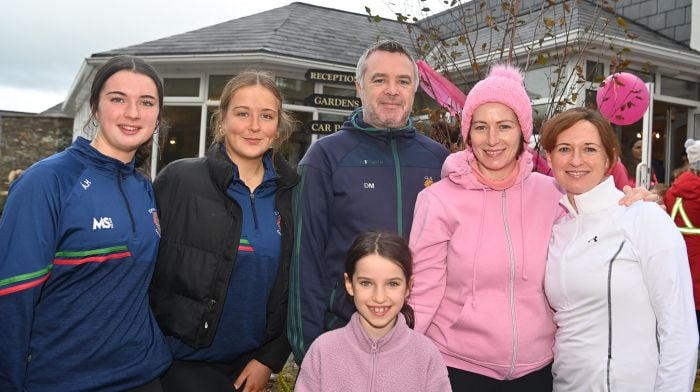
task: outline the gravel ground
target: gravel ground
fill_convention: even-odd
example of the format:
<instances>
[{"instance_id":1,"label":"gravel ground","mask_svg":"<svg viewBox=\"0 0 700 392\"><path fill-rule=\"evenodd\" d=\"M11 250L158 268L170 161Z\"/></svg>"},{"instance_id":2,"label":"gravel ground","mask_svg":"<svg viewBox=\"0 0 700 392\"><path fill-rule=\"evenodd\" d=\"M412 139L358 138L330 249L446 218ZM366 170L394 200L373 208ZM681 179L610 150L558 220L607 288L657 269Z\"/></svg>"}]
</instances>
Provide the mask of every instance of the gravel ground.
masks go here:
<instances>
[{"instance_id":1,"label":"gravel ground","mask_svg":"<svg viewBox=\"0 0 700 392\"><path fill-rule=\"evenodd\" d=\"M299 370L299 368L294 362L291 356L290 357L282 370L279 374L273 374L266 388L266 392L292 392L294 383Z\"/></svg>"}]
</instances>

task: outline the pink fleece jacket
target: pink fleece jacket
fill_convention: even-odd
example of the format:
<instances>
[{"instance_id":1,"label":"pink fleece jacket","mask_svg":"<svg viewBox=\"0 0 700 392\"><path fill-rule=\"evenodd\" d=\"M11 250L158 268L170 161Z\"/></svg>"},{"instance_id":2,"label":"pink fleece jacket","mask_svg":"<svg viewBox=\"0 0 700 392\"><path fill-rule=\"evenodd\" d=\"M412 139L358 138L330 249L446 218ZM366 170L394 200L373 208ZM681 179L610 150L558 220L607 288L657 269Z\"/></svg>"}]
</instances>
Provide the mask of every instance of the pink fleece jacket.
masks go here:
<instances>
[{"instance_id":1,"label":"pink fleece jacket","mask_svg":"<svg viewBox=\"0 0 700 392\"><path fill-rule=\"evenodd\" d=\"M409 301L416 311L416 330L425 333L439 348L448 366L498 379L515 379L544 367L552 361L555 326L544 294L543 283L548 247L553 224L564 213L558 202L562 195L553 178L532 172L532 156L526 150L519 160L518 177L512 186L504 190L494 190L479 182L469 164L475 158L470 150L450 154L443 167L442 179L419 193L409 243L414 254L414 285Z\"/></svg>"},{"instance_id":2,"label":"pink fleece jacket","mask_svg":"<svg viewBox=\"0 0 700 392\"><path fill-rule=\"evenodd\" d=\"M451 392L447 370L436 347L424 336L408 327L403 316L399 314L396 325L389 333L379 340L372 340L364 331L360 323L359 314L355 312L345 327L324 333L313 342L307 354L304 358L294 390L298 392L333 392L337 391L354 392Z\"/></svg>"}]
</instances>

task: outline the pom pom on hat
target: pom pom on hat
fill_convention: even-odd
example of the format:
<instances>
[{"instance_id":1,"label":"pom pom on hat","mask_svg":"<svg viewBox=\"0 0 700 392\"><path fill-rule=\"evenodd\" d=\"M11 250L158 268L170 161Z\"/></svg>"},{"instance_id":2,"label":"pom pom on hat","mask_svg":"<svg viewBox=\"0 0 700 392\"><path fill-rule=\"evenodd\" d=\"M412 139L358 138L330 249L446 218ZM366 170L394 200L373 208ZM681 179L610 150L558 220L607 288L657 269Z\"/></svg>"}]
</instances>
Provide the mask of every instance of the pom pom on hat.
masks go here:
<instances>
[{"instance_id":1,"label":"pom pom on hat","mask_svg":"<svg viewBox=\"0 0 700 392\"><path fill-rule=\"evenodd\" d=\"M486 103L500 103L509 107L516 115L525 141L528 142L532 136L533 128L532 108L531 103L523 84L523 76L517 68L507 65L499 64L492 68L486 78L478 82L470 91L465 102L462 113L461 129L463 138L466 142L474 111L480 106Z\"/></svg>"},{"instance_id":2,"label":"pom pom on hat","mask_svg":"<svg viewBox=\"0 0 700 392\"><path fill-rule=\"evenodd\" d=\"M700 140L696 141L692 139L688 139L685 143L685 147L688 160L689 164L689 167L696 170L700 170Z\"/></svg>"}]
</instances>

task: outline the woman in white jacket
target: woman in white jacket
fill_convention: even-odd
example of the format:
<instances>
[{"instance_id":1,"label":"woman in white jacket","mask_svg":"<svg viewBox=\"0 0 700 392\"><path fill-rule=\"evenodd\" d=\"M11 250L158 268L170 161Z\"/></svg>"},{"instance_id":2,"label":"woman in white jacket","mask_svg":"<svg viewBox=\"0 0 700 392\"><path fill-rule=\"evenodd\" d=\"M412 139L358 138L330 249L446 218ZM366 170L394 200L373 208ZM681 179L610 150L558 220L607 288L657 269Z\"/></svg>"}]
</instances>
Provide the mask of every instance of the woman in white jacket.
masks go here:
<instances>
[{"instance_id":1,"label":"woman in white jacket","mask_svg":"<svg viewBox=\"0 0 700 392\"><path fill-rule=\"evenodd\" d=\"M548 155L555 177L566 193L561 202L568 212L553 228L545 280L545 293L555 313L554 320L557 326L555 337L553 371L555 391L692 391L696 369L698 336L694 321L692 287L685 246L682 237L669 217L653 203L637 203L627 208L617 205L622 193L615 188L610 170L618 155L619 147L610 123L595 110L575 108L561 114L544 124L541 142Z\"/></svg>"}]
</instances>

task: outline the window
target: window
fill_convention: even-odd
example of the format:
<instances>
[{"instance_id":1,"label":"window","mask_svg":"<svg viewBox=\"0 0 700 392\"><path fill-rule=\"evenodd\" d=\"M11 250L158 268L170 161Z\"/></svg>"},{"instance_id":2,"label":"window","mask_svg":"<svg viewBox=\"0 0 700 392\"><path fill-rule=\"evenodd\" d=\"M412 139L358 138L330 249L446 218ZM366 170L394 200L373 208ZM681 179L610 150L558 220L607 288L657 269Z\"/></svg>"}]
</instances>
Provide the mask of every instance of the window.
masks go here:
<instances>
[{"instance_id":1,"label":"window","mask_svg":"<svg viewBox=\"0 0 700 392\"><path fill-rule=\"evenodd\" d=\"M625 72L633 74L637 76L645 83L655 82L655 74L644 71L642 71L631 69L626 69L622 72Z\"/></svg>"},{"instance_id":2,"label":"window","mask_svg":"<svg viewBox=\"0 0 700 392\"><path fill-rule=\"evenodd\" d=\"M339 87L324 85L323 88L323 94L339 96L348 97L356 97L356 89L353 87Z\"/></svg>"},{"instance_id":3,"label":"window","mask_svg":"<svg viewBox=\"0 0 700 392\"><path fill-rule=\"evenodd\" d=\"M547 120L547 110L550 104L543 104L539 105L533 105L533 134L539 134L542 126L545 120Z\"/></svg>"},{"instance_id":4,"label":"window","mask_svg":"<svg viewBox=\"0 0 700 392\"><path fill-rule=\"evenodd\" d=\"M215 106L208 106L207 108L206 129L205 131L206 135L205 152L213 142L214 135L214 131L212 128L213 124L212 121L212 117L215 111L219 108Z\"/></svg>"},{"instance_id":5,"label":"window","mask_svg":"<svg viewBox=\"0 0 700 392\"><path fill-rule=\"evenodd\" d=\"M693 100L700 100L700 84L696 82L688 81L669 77L661 75L661 94L681 98Z\"/></svg>"},{"instance_id":6,"label":"window","mask_svg":"<svg viewBox=\"0 0 700 392\"><path fill-rule=\"evenodd\" d=\"M421 115L426 114L430 111L435 111L441 109L441 106L432 98L420 88L419 88L415 95L414 103L413 105L414 115Z\"/></svg>"},{"instance_id":7,"label":"window","mask_svg":"<svg viewBox=\"0 0 700 392\"><path fill-rule=\"evenodd\" d=\"M314 92L314 83L303 80L291 79L290 78L276 77L275 80L277 85L282 92L285 103L289 104L304 105L304 100Z\"/></svg>"},{"instance_id":8,"label":"window","mask_svg":"<svg viewBox=\"0 0 700 392\"><path fill-rule=\"evenodd\" d=\"M341 115L337 114L327 113L323 113L319 112L318 119L321 121L334 121L343 122L347 120L348 116Z\"/></svg>"},{"instance_id":9,"label":"window","mask_svg":"<svg viewBox=\"0 0 700 392\"><path fill-rule=\"evenodd\" d=\"M604 64L593 61L586 61L586 80L595 84L599 84L604 80L606 76L604 72Z\"/></svg>"},{"instance_id":10,"label":"window","mask_svg":"<svg viewBox=\"0 0 700 392\"><path fill-rule=\"evenodd\" d=\"M311 137L310 133L304 131L305 125L309 123L313 118L313 114L308 112L300 112L296 111L291 113L292 117L299 123L297 123L294 131L286 142L278 148L279 150L288 161L292 167L296 167L296 166L309 146L311 141Z\"/></svg>"},{"instance_id":11,"label":"window","mask_svg":"<svg viewBox=\"0 0 700 392\"><path fill-rule=\"evenodd\" d=\"M222 91L226 84L234 75L212 75L209 77L208 98L209 100L213 100L215 101L220 99Z\"/></svg>"},{"instance_id":12,"label":"window","mask_svg":"<svg viewBox=\"0 0 700 392\"><path fill-rule=\"evenodd\" d=\"M165 96L170 97L199 97L200 82L200 78L165 78L164 81Z\"/></svg>"},{"instance_id":13,"label":"window","mask_svg":"<svg viewBox=\"0 0 700 392\"><path fill-rule=\"evenodd\" d=\"M200 131L201 107L173 106L165 106L163 114L168 127L167 131L159 136L166 139L161 141L162 149L158 162L158 170L162 169L166 164L178 159L198 156Z\"/></svg>"},{"instance_id":14,"label":"window","mask_svg":"<svg viewBox=\"0 0 700 392\"><path fill-rule=\"evenodd\" d=\"M555 69L556 67L551 66L527 71L524 76L524 83L529 97L534 100L536 99L549 97L551 94L551 83L556 83L556 76Z\"/></svg>"}]
</instances>

